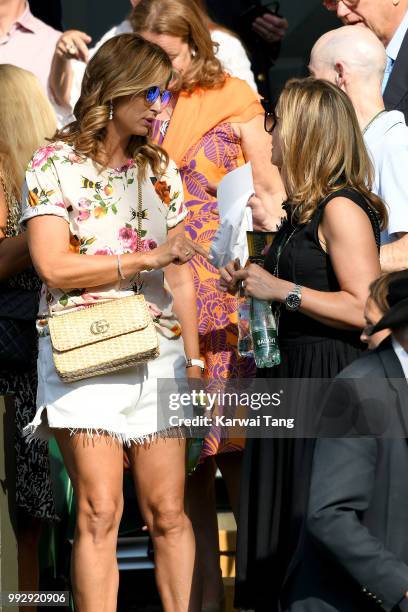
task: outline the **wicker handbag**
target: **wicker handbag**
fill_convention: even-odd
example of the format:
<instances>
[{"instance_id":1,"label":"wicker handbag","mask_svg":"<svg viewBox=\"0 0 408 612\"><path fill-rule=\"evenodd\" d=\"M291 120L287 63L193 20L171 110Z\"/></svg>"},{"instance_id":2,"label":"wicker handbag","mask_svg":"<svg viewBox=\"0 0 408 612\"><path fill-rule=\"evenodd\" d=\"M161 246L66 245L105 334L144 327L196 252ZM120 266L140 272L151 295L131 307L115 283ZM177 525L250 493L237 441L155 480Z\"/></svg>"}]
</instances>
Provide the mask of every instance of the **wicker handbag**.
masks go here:
<instances>
[{"instance_id":1,"label":"wicker handbag","mask_svg":"<svg viewBox=\"0 0 408 612\"><path fill-rule=\"evenodd\" d=\"M55 368L60 378L65 382L72 382L104 374L146 362L159 356L159 345L157 333L144 296L139 293L141 285L140 273L137 273L135 295L97 304L65 314L50 317L48 321L52 345ZM141 187L139 182L138 191L138 236L141 237L142 201Z\"/></svg>"}]
</instances>

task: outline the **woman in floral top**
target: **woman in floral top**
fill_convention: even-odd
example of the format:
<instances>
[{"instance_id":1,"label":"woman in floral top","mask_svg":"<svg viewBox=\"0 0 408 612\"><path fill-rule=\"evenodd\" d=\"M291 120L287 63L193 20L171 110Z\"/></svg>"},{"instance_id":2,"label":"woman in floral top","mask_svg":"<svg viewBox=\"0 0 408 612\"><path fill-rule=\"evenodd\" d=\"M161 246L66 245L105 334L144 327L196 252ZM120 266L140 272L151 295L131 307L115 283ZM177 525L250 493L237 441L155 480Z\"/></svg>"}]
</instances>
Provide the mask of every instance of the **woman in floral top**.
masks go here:
<instances>
[{"instance_id":1,"label":"woman in floral top","mask_svg":"<svg viewBox=\"0 0 408 612\"><path fill-rule=\"evenodd\" d=\"M62 383L56 372L45 318L39 342L37 415L29 427L32 435L55 434L75 491L77 503L77 525L73 551L73 589L77 611L113 612L116 608L118 573L116 561L116 540L122 509L123 442L128 454L141 509L154 541L157 580L164 610L188 611L195 552L193 530L184 512L185 442L157 429L157 378L199 377L200 367L186 367L186 358L199 358L195 294L190 268L183 265L198 253L208 258L206 251L185 237L183 220L186 214L178 170L159 147L151 144L148 138L151 125L169 94L164 90L171 76L171 63L162 49L129 33L106 42L88 65L74 122L58 135L53 143L37 151L28 167L23 221L27 223L30 249L35 266L45 283L39 315L57 314L99 302L130 296L136 273L141 272L142 289L156 322L160 339L160 357L146 364L73 383ZM138 183L142 188L142 236L138 237Z\"/></svg>"}]
</instances>

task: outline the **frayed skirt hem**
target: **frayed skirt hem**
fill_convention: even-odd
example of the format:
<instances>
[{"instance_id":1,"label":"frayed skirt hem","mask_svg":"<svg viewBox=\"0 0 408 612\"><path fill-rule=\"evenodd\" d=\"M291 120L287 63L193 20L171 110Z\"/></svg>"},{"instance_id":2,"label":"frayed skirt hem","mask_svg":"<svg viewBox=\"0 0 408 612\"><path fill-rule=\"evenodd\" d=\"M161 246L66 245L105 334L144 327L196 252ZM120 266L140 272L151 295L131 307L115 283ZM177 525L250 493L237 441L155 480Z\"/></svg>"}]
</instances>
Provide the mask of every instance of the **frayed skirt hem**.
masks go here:
<instances>
[{"instance_id":1,"label":"frayed skirt hem","mask_svg":"<svg viewBox=\"0 0 408 612\"><path fill-rule=\"evenodd\" d=\"M150 444L160 439L173 438L184 439L188 437L188 428L182 427L170 427L149 433L137 434L131 434L106 428L81 425L77 427L67 426L52 427L43 420L43 412L46 411L47 406L41 406L32 422L23 429L23 434L27 439L28 442L38 439L43 440L49 440L53 435L53 430L68 430L71 436L79 434L83 434L90 439L106 436L111 438L122 445L129 446L133 444L141 445Z\"/></svg>"}]
</instances>

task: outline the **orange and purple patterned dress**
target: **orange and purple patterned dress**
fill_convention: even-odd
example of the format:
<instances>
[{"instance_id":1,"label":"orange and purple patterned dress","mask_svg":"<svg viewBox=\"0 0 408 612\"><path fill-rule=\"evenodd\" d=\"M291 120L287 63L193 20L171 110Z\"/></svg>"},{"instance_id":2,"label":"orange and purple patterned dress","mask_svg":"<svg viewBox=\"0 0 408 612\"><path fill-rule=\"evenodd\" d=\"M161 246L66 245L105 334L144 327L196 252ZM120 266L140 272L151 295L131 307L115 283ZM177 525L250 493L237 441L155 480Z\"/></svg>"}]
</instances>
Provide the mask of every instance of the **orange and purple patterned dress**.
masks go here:
<instances>
[{"instance_id":1,"label":"orange and purple patterned dress","mask_svg":"<svg viewBox=\"0 0 408 612\"><path fill-rule=\"evenodd\" d=\"M169 123L156 121L153 132L153 140L164 147L172 158L176 157L184 188L185 204L188 210L185 220L186 232L190 239L209 249L219 225L217 202L207 191L209 183L217 185L225 175L245 162L240 140L231 124L247 121L264 111L256 96L243 80L229 78L223 96L221 90L199 91L196 99L193 94L179 99ZM238 331L237 326L237 298L219 291L219 272L208 261L198 255L190 263L193 273L198 306L200 347L202 357L205 361L208 379L224 380L230 378L247 378L255 376L254 360L240 358L237 352ZM243 450L243 440L223 440L220 431L214 427L204 441L201 458L221 452ZM179 130L185 128L191 132L190 144L183 153L178 140L178 151L167 145L167 136L178 113ZM222 121L216 123L218 114L226 115ZM184 142L188 143L187 135L183 133ZM215 106L223 105L222 113ZM197 125L197 121L202 123L201 130ZM178 137L173 128L174 138ZM242 99L236 98L241 93ZM203 113L207 119L203 121Z\"/></svg>"}]
</instances>

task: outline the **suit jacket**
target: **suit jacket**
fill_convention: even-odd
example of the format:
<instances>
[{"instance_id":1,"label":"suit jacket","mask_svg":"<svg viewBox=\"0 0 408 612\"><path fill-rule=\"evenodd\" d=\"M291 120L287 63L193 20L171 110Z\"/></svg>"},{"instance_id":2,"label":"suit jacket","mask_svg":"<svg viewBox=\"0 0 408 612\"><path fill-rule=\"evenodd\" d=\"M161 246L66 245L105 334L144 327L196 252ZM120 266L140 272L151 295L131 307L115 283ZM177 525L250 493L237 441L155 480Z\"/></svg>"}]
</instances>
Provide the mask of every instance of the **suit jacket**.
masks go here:
<instances>
[{"instance_id":1,"label":"suit jacket","mask_svg":"<svg viewBox=\"0 0 408 612\"><path fill-rule=\"evenodd\" d=\"M347 385L351 404L360 405L360 412L370 411L360 394L361 385L355 379L374 382L383 379L386 386L390 419L386 422L391 431L398 432L395 438L373 437L321 438L317 443L314 460L307 524L307 532L302 561L288 583L281 601L281 609L288 612L343 612L408 611L408 600L404 597L408 587L408 442L404 437L408 423L408 388L401 365L392 347L390 340L386 340L377 350L365 355L346 368L335 380ZM374 424L381 423L381 415L374 414Z\"/></svg>"},{"instance_id":2,"label":"suit jacket","mask_svg":"<svg viewBox=\"0 0 408 612\"><path fill-rule=\"evenodd\" d=\"M399 110L404 113L406 122L408 123L408 31L407 31L388 82L383 96L386 110Z\"/></svg>"},{"instance_id":3,"label":"suit jacket","mask_svg":"<svg viewBox=\"0 0 408 612\"><path fill-rule=\"evenodd\" d=\"M261 5L260 0L207 0L206 4L209 12L214 21L223 25L239 35L249 55L259 93L268 100L270 96L269 87L269 70L273 65L279 54L280 50L280 42L272 43L267 43L260 37L253 32L250 21L242 16L255 5Z\"/></svg>"}]
</instances>

